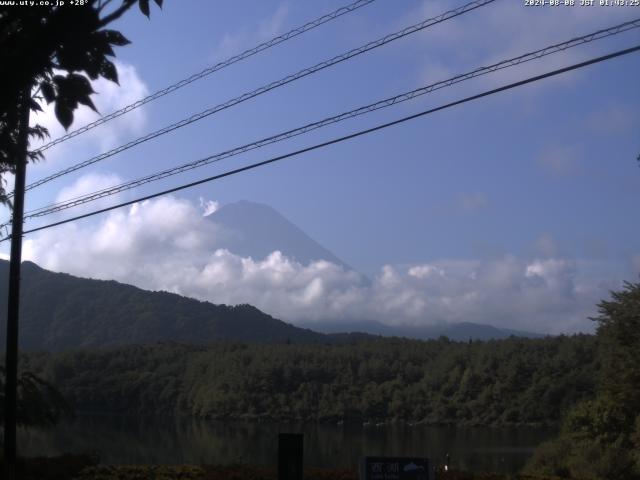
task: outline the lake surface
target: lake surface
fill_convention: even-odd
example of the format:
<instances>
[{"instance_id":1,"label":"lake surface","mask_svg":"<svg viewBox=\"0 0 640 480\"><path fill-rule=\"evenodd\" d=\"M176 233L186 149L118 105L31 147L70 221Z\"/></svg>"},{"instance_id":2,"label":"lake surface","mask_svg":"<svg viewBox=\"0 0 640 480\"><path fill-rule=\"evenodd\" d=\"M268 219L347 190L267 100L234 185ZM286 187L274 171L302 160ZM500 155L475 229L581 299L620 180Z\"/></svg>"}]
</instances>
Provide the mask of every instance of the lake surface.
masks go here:
<instances>
[{"instance_id":1,"label":"lake surface","mask_svg":"<svg viewBox=\"0 0 640 480\"><path fill-rule=\"evenodd\" d=\"M207 421L199 419L159 418L134 418L118 416L82 415L73 420L66 421L49 430L21 429L18 433L19 454L27 456L58 455L67 452L81 453L98 452L102 463L121 464L222 464L243 463L259 465L275 465L277 457L277 433L304 433L304 461L307 466L330 467L356 467L360 457L366 455L427 456L439 465L448 452L453 466L470 470L515 473L524 465L537 445L553 436L554 432L548 429L518 428L471 428L408 426L365 427L357 425L331 425L228 421Z\"/></svg>"}]
</instances>

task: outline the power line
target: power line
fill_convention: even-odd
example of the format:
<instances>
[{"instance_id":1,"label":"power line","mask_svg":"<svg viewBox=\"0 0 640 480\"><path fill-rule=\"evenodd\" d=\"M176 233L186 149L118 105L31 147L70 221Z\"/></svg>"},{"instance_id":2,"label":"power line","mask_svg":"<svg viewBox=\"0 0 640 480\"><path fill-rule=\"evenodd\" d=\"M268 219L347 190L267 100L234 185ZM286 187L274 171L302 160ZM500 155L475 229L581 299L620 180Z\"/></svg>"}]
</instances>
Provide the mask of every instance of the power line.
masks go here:
<instances>
[{"instance_id":1,"label":"power line","mask_svg":"<svg viewBox=\"0 0 640 480\"><path fill-rule=\"evenodd\" d=\"M227 59L179 81L167 87L94 121L84 126L66 134L40 147L36 152L42 152L56 145L81 134L131 111L145 104L174 92L183 87L231 65L293 38L346 14L350 13L375 1L376 0L359 0L333 11L301 26L273 38L241 53Z\"/></svg>"},{"instance_id":2,"label":"power line","mask_svg":"<svg viewBox=\"0 0 640 480\"><path fill-rule=\"evenodd\" d=\"M121 184L45 206L27 212L25 218L36 218L54 213L115 194L197 168L274 143L287 139L336 123L394 105L473 78L514 66L590 42L616 35L634 28L640 27L640 19L630 21L540 49L459 75L355 109L247 144L213 155Z\"/></svg>"},{"instance_id":3,"label":"power line","mask_svg":"<svg viewBox=\"0 0 640 480\"><path fill-rule=\"evenodd\" d=\"M24 234L31 233L79 220L144 201L237 174L305 153L349 140L415 119L443 110L517 87L601 62L635 52L640 51L640 45L632 47L555 70L490 90L411 115L367 129L363 130L282 155L199 180L166 190L108 207L35 228L25 231ZM0 242L10 239L10 235L0 240Z\"/></svg>"},{"instance_id":4,"label":"power line","mask_svg":"<svg viewBox=\"0 0 640 480\"><path fill-rule=\"evenodd\" d=\"M145 142L200 120L213 114L231 107L250 99L297 80L376 48L450 19L495 1L496 0L475 0L458 8L443 13L437 16L398 31L334 57L302 70L223 103L210 108L151 133L60 171L26 186L26 190L30 190L55 179L110 157Z\"/></svg>"}]
</instances>

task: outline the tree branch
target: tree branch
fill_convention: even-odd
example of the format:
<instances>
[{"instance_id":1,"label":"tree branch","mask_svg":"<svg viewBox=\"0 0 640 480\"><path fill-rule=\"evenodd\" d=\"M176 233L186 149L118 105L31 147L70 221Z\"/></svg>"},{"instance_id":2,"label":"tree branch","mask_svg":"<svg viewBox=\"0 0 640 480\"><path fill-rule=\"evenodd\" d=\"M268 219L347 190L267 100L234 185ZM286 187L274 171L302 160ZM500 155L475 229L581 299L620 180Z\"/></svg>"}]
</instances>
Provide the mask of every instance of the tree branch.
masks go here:
<instances>
[{"instance_id":1,"label":"tree branch","mask_svg":"<svg viewBox=\"0 0 640 480\"><path fill-rule=\"evenodd\" d=\"M100 1L98 9L100 12L106 8L113 0L105 0L104 2Z\"/></svg>"},{"instance_id":2,"label":"tree branch","mask_svg":"<svg viewBox=\"0 0 640 480\"><path fill-rule=\"evenodd\" d=\"M99 23L99 27L103 27L114 21L119 18L136 3L137 0L124 0L122 5L117 9L102 19L101 19Z\"/></svg>"}]
</instances>

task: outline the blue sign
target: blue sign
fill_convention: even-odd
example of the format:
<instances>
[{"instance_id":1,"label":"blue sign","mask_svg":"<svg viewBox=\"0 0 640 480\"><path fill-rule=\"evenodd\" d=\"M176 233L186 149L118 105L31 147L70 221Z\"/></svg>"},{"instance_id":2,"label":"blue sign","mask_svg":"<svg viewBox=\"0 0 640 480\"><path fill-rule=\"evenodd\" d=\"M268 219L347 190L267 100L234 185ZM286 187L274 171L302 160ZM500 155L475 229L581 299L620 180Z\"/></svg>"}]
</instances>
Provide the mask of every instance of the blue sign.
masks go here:
<instances>
[{"instance_id":1,"label":"blue sign","mask_svg":"<svg viewBox=\"0 0 640 480\"><path fill-rule=\"evenodd\" d=\"M359 476L360 480L430 480L430 466L428 458L406 457L362 457L360 464L360 472Z\"/></svg>"}]
</instances>

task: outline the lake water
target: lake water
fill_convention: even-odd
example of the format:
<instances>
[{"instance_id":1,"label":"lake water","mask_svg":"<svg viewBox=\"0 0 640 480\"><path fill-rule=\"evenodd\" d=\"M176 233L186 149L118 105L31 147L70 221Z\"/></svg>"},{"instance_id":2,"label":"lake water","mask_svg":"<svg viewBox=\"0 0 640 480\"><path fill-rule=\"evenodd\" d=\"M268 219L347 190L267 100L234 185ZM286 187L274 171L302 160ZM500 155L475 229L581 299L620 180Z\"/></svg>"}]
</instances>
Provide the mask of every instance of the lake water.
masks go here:
<instances>
[{"instance_id":1,"label":"lake water","mask_svg":"<svg viewBox=\"0 0 640 480\"><path fill-rule=\"evenodd\" d=\"M523 466L537 445L553 436L553 430L526 428L470 428L405 426L364 427L357 425L284 424L280 423L211 421L173 418L134 418L115 416L82 415L73 420L66 421L49 430L21 429L18 434L19 454L26 456L57 455L67 452L98 452L102 463L121 464L222 464L243 463L259 465L275 465L277 456L277 433L304 433L304 461L306 466L329 467L355 467L360 457L366 455L427 456L439 465L448 452L453 466L469 470L515 473Z\"/></svg>"}]
</instances>

